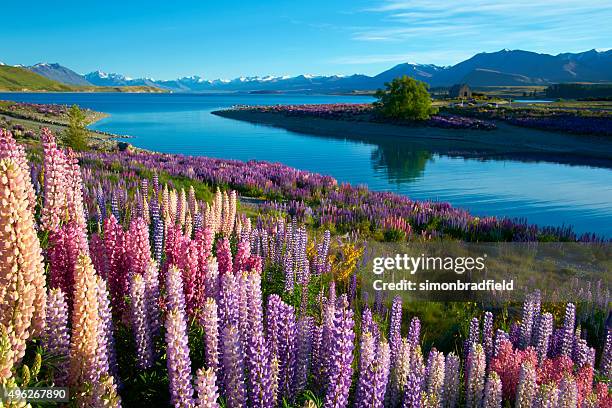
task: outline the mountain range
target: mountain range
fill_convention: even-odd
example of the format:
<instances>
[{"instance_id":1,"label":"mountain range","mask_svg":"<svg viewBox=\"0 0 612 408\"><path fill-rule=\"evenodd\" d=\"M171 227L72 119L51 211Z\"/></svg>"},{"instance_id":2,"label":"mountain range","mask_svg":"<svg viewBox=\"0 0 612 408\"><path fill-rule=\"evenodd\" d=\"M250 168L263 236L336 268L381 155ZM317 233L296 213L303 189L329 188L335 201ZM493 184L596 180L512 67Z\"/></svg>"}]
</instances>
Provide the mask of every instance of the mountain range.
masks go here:
<instances>
[{"instance_id":1,"label":"mountain range","mask_svg":"<svg viewBox=\"0 0 612 408\"><path fill-rule=\"evenodd\" d=\"M278 92L282 91L305 92L343 92L372 90L383 87L384 83L402 75L406 75L425 82L434 87L447 87L457 83L466 83L474 87L493 86L516 86L543 85L566 82L612 82L612 50L604 51L592 50L580 53L564 53L556 55L544 54L520 50L503 50L490 53L480 53L453 66L440 66L429 64L402 63L374 76L356 74L348 76L324 76L302 75L291 77L286 76L242 77L231 80L209 80L196 76L186 77L173 80L156 80L148 78L133 79L120 74L97 71L82 75L58 64L41 63L27 68L50 79L70 85L122 86L151 86L174 92L223 92L227 91L258 92Z\"/></svg>"}]
</instances>

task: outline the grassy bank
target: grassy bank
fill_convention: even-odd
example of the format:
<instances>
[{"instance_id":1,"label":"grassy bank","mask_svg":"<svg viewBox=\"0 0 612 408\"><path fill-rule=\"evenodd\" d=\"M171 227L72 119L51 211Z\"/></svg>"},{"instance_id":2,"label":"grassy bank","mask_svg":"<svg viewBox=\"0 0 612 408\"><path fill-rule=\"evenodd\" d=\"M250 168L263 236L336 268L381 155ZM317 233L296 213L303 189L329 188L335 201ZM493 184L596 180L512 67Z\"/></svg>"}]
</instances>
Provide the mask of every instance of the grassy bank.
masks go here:
<instances>
[{"instance_id":1,"label":"grassy bank","mask_svg":"<svg viewBox=\"0 0 612 408\"><path fill-rule=\"evenodd\" d=\"M303 115L287 115L281 112L255 109L231 109L212 112L213 114L227 118L282 128L292 131L341 139L349 139L367 142L411 142L422 145L434 153L471 158L506 158L520 160L539 160L570 164L598 166L612 168L612 139L585 135L573 135L528 128L521 128L498 122L497 129L490 131L447 129L418 126L404 126L396 124L365 121L355 121L344 118L332 119Z\"/></svg>"}]
</instances>

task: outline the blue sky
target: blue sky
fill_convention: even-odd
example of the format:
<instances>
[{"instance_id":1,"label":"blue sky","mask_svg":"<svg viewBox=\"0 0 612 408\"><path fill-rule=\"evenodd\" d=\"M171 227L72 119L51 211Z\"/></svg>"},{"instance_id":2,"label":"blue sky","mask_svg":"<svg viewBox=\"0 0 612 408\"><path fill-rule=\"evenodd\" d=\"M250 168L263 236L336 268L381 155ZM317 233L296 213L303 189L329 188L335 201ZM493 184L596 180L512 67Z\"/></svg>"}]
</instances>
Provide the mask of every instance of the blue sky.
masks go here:
<instances>
[{"instance_id":1,"label":"blue sky","mask_svg":"<svg viewBox=\"0 0 612 408\"><path fill-rule=\"evenodd\" d=\"M29 65L42 61L60 63L82 73L99 69L108 72L118 72L133 77L151 77L164 80L193 74L208 78L232 78L245 75L347 74L358 73L375 74L401 62L435 63L441 65L453 64L482 51L496 51L503 48L553 53L612 48L612 2L608 0L573 1L563 0L463 0L459 1L427 0L404 0L210 1L206 0L153 2L107 0L103 2L10 1L2 5L3 18L0 27L0 62Z\"/></svg>"}]
</instances>

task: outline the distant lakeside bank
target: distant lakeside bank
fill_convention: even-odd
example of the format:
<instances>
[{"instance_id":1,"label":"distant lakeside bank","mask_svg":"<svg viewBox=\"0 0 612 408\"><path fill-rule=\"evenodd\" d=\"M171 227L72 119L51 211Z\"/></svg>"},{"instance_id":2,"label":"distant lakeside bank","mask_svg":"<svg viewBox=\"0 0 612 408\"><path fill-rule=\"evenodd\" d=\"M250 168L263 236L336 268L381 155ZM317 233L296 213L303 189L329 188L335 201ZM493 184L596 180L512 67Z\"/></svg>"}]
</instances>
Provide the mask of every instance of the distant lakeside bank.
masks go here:
<instances>
[{"instance_id":1,"label":"distant lakeside bank","mask_svg":"<svg viewBox=\"0 0 612 408\"><path fill-rule=\"evenodd\" d=\"M565 164L612 168L612 139L601 136L577 135L512 126L504 123L497 123L497 129L490 131L463 129L446 129L423 126L407 126L385 123L301 116L289 116L279 112L242 109L226 109L211 112L213 114L225 118L249 122L255 124L277 127L294 132L322 136L338 139L356 140L368 143L378 139L409 139L436 153L456 157L491 159L505 159L531 161L547 161Z\"/></svg>"}]
</instances>

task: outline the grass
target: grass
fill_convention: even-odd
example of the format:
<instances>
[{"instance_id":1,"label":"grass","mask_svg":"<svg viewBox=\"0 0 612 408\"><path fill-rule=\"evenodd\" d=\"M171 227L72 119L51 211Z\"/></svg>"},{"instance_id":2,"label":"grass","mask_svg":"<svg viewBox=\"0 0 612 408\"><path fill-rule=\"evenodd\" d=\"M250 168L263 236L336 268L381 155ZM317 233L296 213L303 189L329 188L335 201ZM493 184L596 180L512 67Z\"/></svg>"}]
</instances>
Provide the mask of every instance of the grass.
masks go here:
<instances>
[{"instance_id":1,"label":"grass","mask_svg":"<svg viewBox=\"0 0 612 408\"><path fill-rule=\"evenodd\" d=\"M73 87L51 80L24 68L2 65L0 68L0 90L9 91L57 91L62 92L71 91Z\"/></svg>"},{"instance_id":2,"label":"grass","mask_svg":"<svg viewBox=\"0 0 612 408\"><path fill-rule=\"evenodd\" d=\"M150 93L163 93L167 91L158 88L147 86L118 86L114 87L108 86L101 87L95 86L77 86L67 85L47 78L24 68L4 65L0 65L0 91L21 92L121 92Z\"/></svg>"}]
</instances>

